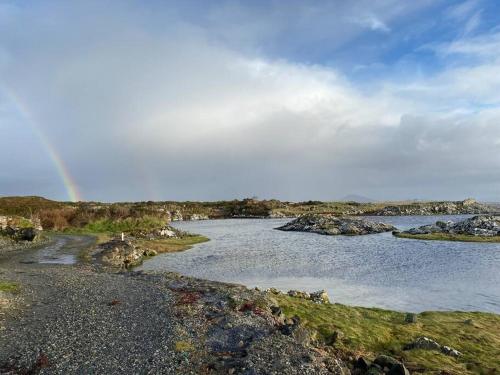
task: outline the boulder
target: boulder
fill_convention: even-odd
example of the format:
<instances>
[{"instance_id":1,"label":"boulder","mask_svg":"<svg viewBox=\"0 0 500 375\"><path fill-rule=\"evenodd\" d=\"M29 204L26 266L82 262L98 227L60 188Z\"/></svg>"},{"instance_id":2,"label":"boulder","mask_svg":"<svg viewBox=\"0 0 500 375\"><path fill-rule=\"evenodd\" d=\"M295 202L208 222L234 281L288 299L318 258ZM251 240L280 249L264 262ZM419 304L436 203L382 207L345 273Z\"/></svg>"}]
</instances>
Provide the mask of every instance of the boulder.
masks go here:
<instances>
[{"instance_id":1,"label":"boulder","mask_svg":"<svg viewBox=\"0 0 500 375\"><path fill-rule=\"evenodd\" d=\"M370 221L365 219L349 217L339 217L331 215L308 214L300 217L276 229L284 231L294 231L309 232L327 235L361 235L386 232L397 230L394 226L388 224Z\"/></svg>"},{"instance_id":2,"label":"boulder","mask_svg":"<svg viewBox=\"0 0 500 375\"><path fill-rule=\"evenodd\" d=\"M127 268L132 267L141 263L145 252L144 250L137 247L128 241L123 241L115 239L105 243L101 244L95 249L94 256L100 259L102 263L113 266L123 268Z\"/></svg>"},{"instance_id":3,"label":"boulder","mask_svg":"<svg viewBox=\"0 0 500 375\"><path fill-rule=\"evenodd\" d=\"M314 292L310 294L310 300L311 300L316 303L322 304L326 304L330 303L330 300L328 295L326 291L324 290L319 290L321 291Z\"/></svg>"}]
</instances>

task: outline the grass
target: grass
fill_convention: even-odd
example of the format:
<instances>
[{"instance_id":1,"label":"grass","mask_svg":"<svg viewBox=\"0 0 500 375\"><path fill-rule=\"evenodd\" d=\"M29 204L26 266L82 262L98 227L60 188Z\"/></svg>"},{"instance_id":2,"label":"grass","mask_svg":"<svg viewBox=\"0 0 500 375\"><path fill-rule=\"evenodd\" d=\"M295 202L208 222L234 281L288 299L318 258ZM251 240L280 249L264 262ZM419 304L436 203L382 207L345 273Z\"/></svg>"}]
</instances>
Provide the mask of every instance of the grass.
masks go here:
<instances>
[{"instance_id":1,"label":"grass","mask_svg":"<svg viewBox=\"0 0 500 375\"><path fill-rule=\"evenodd\" d=\"M11 282L1 281L0 282L0 291L3 292L7 292L14 293L19 291L19 288L17 284Z\"/></svg>"},{"instance_id":2,"label":"grass","mask_svg":"<svg viewBox=\"0 0 500 375\"><path fill-rule=\"evenodd\" d=\"M140 246L146 248L157 251L159 253L167 253L178 252L190 249L193 245L209 241L209 239L203 236L199 235L194 235L178 238L171 238L156 240L136 240L135 243Z\"/></svg>"},{"instance_id":3,"label":"grass","mask_svg":"<svg viewBox=\"0 0 500 375\"><path fill-rule=\"evenodd\" d=\"M85 231L93 233L111 233L130 232L136 230L149 230L159 228L166 225L166 221L158 217L146 216L139 218L133 218L129 217L121 220L103 219L89 223L82 228Z\"/></svg>"},{"instance_id":4,"label":"grass","mask_svg":"<svg viewBox=\"0 0 500 375\"><path fill-rule=\"evenodd\" d=\"M415 239L424 240L431 240L450 241L473 242L496 243L500 243L500 236L480 236L457 234L442 233L420 234L410 234L401 232L399 233L394 233L394 236L401 238Z\"/></svg>"},{"instance_id":5,"label":"grass","mask_svg":"<svg viewBox=\"0 0 500 375\"><path fill-rule=\"evenodd\" d=\"M279 294L276 298L287 317L298 315L319 341L328 342L333 337L335 330L343 333L334 345L341 353L367 356L372 359L379 354L387 354L403 360L411 370L429 374L445 371L452 374L487 374L500 372L500 315L476 312L425 312L417 315L417 323L404 323L405 313L374 308L351 307L339 304L331 304L319 305L312 302ZM458 350L464 354L457 359L435 351L416 350L402 351L403 346L419 336L425 336ZM467 319L472 319L472 323L467 323Z\"/></svg>"}]
</instances>

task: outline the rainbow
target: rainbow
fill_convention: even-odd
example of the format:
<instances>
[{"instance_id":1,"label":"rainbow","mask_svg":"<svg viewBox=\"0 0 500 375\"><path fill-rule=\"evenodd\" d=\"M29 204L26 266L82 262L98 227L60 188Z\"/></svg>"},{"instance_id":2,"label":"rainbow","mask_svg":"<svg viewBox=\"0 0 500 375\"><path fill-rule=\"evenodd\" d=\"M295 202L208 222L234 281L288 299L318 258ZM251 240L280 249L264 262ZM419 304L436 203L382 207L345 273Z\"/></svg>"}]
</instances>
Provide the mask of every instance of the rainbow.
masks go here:
<instances>
[{"instance_id":1,"label":"rainbow","mask_svg":"<svg viewBox=\"0 0 500 375\"><path fill-rule=\"evenodd\" d=\"M16 111L20 114L29 125L36 136L46 151L56 170L65 188L69 200L75 202L83 200L78 188L68 169L63 160L49 140L47 136L43 133L41 128L28 108L12 89L6 89L6 85L3 85L4 89L3 90L6 96L14 106Z\"/></svg>"}]
</instances>

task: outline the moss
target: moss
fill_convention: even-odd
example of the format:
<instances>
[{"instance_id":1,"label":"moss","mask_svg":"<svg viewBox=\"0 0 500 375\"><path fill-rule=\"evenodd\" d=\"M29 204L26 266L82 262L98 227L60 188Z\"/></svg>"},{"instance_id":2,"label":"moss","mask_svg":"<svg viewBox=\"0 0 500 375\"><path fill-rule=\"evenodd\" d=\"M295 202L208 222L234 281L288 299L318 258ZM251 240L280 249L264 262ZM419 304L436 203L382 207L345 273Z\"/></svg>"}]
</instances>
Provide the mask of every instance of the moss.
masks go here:
<instances>
[{"instance_id":1,"label":"moss","mask_svg":"<svg viewBox=\"0 0 500 375\"><path fill-rule=\"evenodd\" d=\"M402 359L413 369L424 368L424 373L434 373L444 371L448 373L475 374L487 373L500 370L500 315L476 312L425 312L417 315L417 323L405 323L405 313L374 308L351 307L339 304L330 304L320 305L304 300L280 295L275 296L287 317L297 315L320 339L327 343L336 331L341 331L344 335L333 345L342 352L362 355L372 358L379 354L391 355ZM403 346L419 336L425 336L458 350L463 353L462 357L456 359L434 351L417 350L403 351Z\"/></svg>"},{"instance_id":2,"label":"moss","mask_svg":"<svg viewBox=\"0 0 500 375\"><path fill-rule=\"evenodd\" d=\"M177 341L175 344L175 351L180 352L184 352L193 351L194 349L194 348L193 344L189 341Z\"/></svg>"},{"instance_id":3,"label":"moss","mask_svg":"<svg viewBox=\"0 0 500 375\"><path fill-rule=\"evenodd\" d=\"M1 281L0 282L0 291L2 292L6 292L15 293L19 291L19 288L17 284L11 282Z\"/></svg>"},{"instance_id":4,"label":"moss","mask_svg":"<svg viewBox=\"0 0 500 375\"><path fill-rule=\"evenodd\" d=\"M468 242L477 242L492 243L496 243L500 242L500 236L479 236L459 234L440 233L422 234L412 234L401 232L397 233L397 232L393 235L400 238L427 240L453 241Z\"/></svg>"}]
</instances>

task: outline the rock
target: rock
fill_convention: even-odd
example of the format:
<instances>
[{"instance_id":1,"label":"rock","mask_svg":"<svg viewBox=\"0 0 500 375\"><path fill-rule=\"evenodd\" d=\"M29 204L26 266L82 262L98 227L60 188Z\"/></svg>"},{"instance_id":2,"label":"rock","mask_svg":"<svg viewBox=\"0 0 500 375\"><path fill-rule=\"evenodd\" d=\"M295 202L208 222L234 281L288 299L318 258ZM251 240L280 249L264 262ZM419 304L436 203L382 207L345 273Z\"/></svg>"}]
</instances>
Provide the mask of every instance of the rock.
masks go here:
<instances>
[{"instance_id":1,"label":"rock","mask_svg":"<svg viewBox=\"0 0 500 375\"><path fill-rule=\"evenodd\" d=\"M414 215L429 215L444 214L448 215L455 214L487 214L494 211L494 208L479 203L473 199L467 199L462 201L446 202L418 202L406 204L387 206L373 213L374 214L380 216L391 216Z\"/></svg>"},{"instance_id":2,"label":"rock","mask_svg":"<svg viewBox=\"0 0 500 375\"><path fill-rule=\"evenodd\" d=\"M458 350L451 348L447 346L443 346L442 345L441 350L442 353L456 358L461 356L462 355Z\"/></svg>"},{"instance_id":3,"label":"rock","mask_svg":"<svg viewBox=\"0 0 500 375\"><path fill-rule=\"evenodd\" d=\"M176 232L169 227L165 227L165 228L160 229L158 234L163 237L167 237L169 238L173 237L176 237Z\"/></svg>"},{"instance_id":4,"label":"rock","mask_svg":"<svg viewBox=\"0 0 500 375\"><path fill-rule=\"evenodd\" d=\"M413 313L407 313L405 317L405 322L408 323L416 323L417 321L417 314Z\"/></svg>"},{"instance_id":5,"label":"rock","mask_svg":"<svg viewBox=\"0 0 500 375\"><path fill-rule=\"evenodd\" d=\"M148 249L144 250L144 256L149 256L147 257L156 256L158 254L157 251L156 251L152 249Z\"/></svg>"},{"instance_id":6,"label":"rock","mask_svg":"<svg viewBox=\"0 0 500 375\"><path fill-rule=\"evenodd\" d=\"M431 350L441 350L441 345L435 341L430 339L426 337L418 337L416 340L406 345L403 349L406 350L418 349Z\"/></svg>"},{"instance_id":7,"label":"rock","mask_svg":"<svg viewBox=\"0 0 500 375\"><path fill-rule=\"evenodd\" d=\"M371 362L365 358L363 357L359 357L357 361L355 362L354 367L361 370L366 371L371 366Z\"/></svg>"},{"instance_id":8,"label":"rock","mask_svg":"<svg viewBox=\"0 0 500 375\"><path fill-rule=\"evenodd\" d=\"M144 250L138 248L128 241L114 240L98 245L94 251L95 257L100 259L103 263L113 266L127 268L140 264L144 255Z\"/></svg>"},{"instance_id":9,"label":"rock","mask_svg":"<svg viewBox=\"0 0 500 375\"><path fill-rule=\"evenodd\" d=\"M414 235L421 234L428 234L439 233L456 234L487 237L488 236L500 236L500 216L483 215L481 216L475 216L456 223L451 221L445 222L439 221L434 224L421 226L417 228L413 228L403 232L402 233Z\"/></svg>"},{"instance_id":10,"label":"rock","mask_svg":"<svg viewBox=\"0 0 500 375\"><path fill-rule=\"evenodd\" d=\"M172 213L170 213L171 221L181 221L183 220L183 216L180 210L176 210Z\"/></svg>"},{"instance_id":11,"label":"rock","mask_svg":"<svg viewBox=\"0 0 500 375\"><path fill-rule=\"evenodd\" d=\"M38 219L34 221L23 217L15 216L0 216L0 234L9 237L15 241L26 241L31 242L37 237L38 233L41 228Z\"/></svg>"},{"instance_id":12,"label":"rock","mask_svg":"<svg viewBox=\"0 0 500 375\"><path fill-rule=\"evenodd\" d=\"M326 291L325 290L321 290L316 292L311 293L309 299L316 303L323 304L331 303L328 295Z\"/></svg>"},{"instance_id":13,"label":"rock","mask_svg":"<svg viewBox=\"0 0 500 375\"><path fill-rule=\"evenodd\" d=\"M458 350L451 348L447 346L443 346L433 340L426 337L418 337L416 340L404 346L403 350L423 349L424 350L434 350L439 351L446 355L454 357L458 357L462 355Z\"/></svg>"},{"instance_id":14,"label":"rock","mask_svg":"<svg viewBox=\"0 0 500 375\"><path fill-rule=\"evenodd\" d=\"M338 217L331 215L308 214L300 217L276 229L284 231L296 231L309 232L327 235L360 235L387 232L397 230L394 226L387 224L369 221L365 219L346 217Z\"/></svg>"},{"instance_id":15,"label":"rock","mask_svg":"<svg viewBox=\"0 0 500 375\"><path fill-rule=\"evenodd\" d=\"M287 293L290 297L306 299L310 299L310 294L306 292L302 291L294 290L289 290Z\"/></svg>"},{"instance_id":16,"label":"rock","mask_svg":"<svg viewBox=\"0 0 500 375\"><path fill-rule=\"evenodd\" d=\"M391 369L389 370L388 375L410 375L410 373L406 367L401 363L396 363L398 364L393 365Z\"/></svg>"},{"instance_id":17,"label":"rock","mask_svg":"<svg viewBox=\"0 0 500 375\"><path fill-rule=\"evenodd\" d=\"M312 301L316 303L321 304L330 303L330 301L328 295L326 291L322 290L309 294L308 292L295 290L291 290L287 292L287 295L291 297L304 299Z\"/></svg>"},{"instance_id":18,"label":"rock","mask_svg":"<svg viewBox=\"0 0 500 375\"><path fill-rule=\"evenodd\" d=\"M386 355L379 355L374 361L375 364L380 365L382 369L388 367L386 368L390 369L397 364L400 364L400 362L394 358Z\"/></svg>"},{"instance_id":19,"label":"rock","mask_svg":"<svg viewBox=\"0 0 500 375\"><path fill-rule=\"evenodd\" d=\"M209 219L208 215L202 214L192 214L189 216L189 220L195 221L200 220L207 220Z\"/></svg>"},{"instance_id":20,"label":"rock","mask_svg":"<svg viewBox=\"0 0 500 375\"><path fill-rule=\"evenodd\" d=\"M374 366L371 366L366 373L366 375L380 375L384 374L383 370L378 367Z\"/></svg>"}]
</instances>

